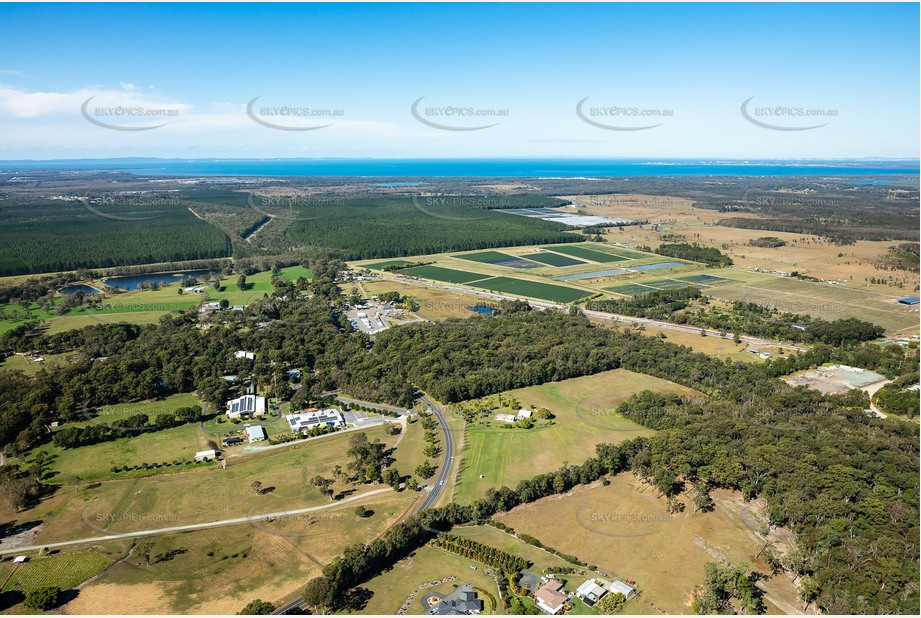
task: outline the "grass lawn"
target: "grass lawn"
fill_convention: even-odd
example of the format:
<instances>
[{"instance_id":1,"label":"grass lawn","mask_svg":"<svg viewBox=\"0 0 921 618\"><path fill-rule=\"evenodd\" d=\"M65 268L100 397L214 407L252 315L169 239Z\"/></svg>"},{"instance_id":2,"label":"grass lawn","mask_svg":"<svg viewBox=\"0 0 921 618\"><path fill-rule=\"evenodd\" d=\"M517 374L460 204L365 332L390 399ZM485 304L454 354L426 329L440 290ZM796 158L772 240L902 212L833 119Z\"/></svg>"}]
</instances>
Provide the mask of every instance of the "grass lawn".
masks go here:
<instances>
[{"instance_id":1,"label":"grass lawn","mask_svg":"<svg viewBox=\"0 0 921 618\"><path fill-rule=\"evenodd\" d=\"M61 354L46 354L41 356L44 360L41 362L33 362L29 356L17 355L0 360L0 369L14 369L23 371L27 375L33 375L37 373L44 367L48 367L58 365L66 365L69 361L70 353L63 353Z\"/></svg>"},{"instance_id":2,"label":"grass lawn","mask_svg":"<svg viewBox=\"0 0 921 618\"><path fill-rule=\"evenodd\" d=\"M417 277L439 281L461 284L468 283L488 277L482 274L451 269L430 265L425 265L406 269L400 271L401 274L409 274Z\"/></svg>"},{"instance_id":3,"label":"grass lawn","mask_svg":"<svg viewBox=\"0 0 921 618\"><path fill-rule=\"evenodd\" d=\"M498 600L498 591L495 580L483 573L484 565L431 547L425 546L416 551L413 555L399 562L390 570L362 585L374 594L367 605L360 613L382 615L395 614L410 594L414 591L418 593L406 613L412 615L420 615L425 613L420 599L424 598L427 593L436 592L446 595L454 591L454 585L472 584L476 587L489 591ZM418 590L418 585L451 576L458 578L454 581L419 591ZM502 612L501 604L496 613ZM484 598L484 604L489 603Z\"/></svg>"},{"instance_id":4,"label":"grass lawn","mask_svg":"<svg viewBox=\"0 0 921 618\"><path fill-rule=\"evenodd\" d=\"M545 300L564 303L573 302L590 295L591 292L563 286L507 277L493 277L481 281L468 283L468 285L479 288L502 293L518 295Z\"/></svg>"},{"instance_id":5,"label":"grass lawn","mask_svg":"<svg viewBox=\"0 0 921 618\"><path fill-rule=\"evenodd\" d=\"M594 455L595 444L615 443L641 435L652 435L651 431L616 414L613 409L631 395L646 390L692 395L695 391L658 378L619 369L588 376L503 392L503 399L515 398L523 407L546 407L555 415L554 426L528 429L490 427L482 420L468 425L465 436L456 501L463 503L481 498L489 487L513 486L521 480L555 470L565 461L577 464ZM485 407L495 406L497 395L478 400Z\"/></svg>"}]
</instances>

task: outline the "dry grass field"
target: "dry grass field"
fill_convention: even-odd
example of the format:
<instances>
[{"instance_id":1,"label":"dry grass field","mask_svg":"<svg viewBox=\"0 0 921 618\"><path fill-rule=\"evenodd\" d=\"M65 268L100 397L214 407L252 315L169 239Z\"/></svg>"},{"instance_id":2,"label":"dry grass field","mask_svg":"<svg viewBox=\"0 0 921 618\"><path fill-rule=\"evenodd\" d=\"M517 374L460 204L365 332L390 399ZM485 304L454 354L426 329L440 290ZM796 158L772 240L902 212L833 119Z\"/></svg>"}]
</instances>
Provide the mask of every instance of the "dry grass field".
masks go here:
<instances>
[{"instance_id":1,"label":"dry grass field","mask_svg":"<svg viewBox=\"0 0 921 618\"><path fill-rule=\"evenodd\" d=\"M620 474L607 486L598 483L514 509L497 518L517 531L535 536L546 545L576 556L614 577L635 580L641 592L640 603L665 613L689 613L692 590L703 581L705 563L725 559L733 563L748 561L756 564L764 573L769 569L754 558L769 539L782 548L791 548L792 536L788 531L772 529L766 537L763 533L766 520L763 501L744 502L738 493L722 490L712 492L717 507L710 513L692 513L693 507L677 515L667 514L664 499L651 487L630 474ZM765 582L768 613L800 613L803 608L796 595L796 590L786 575L780 574Z\"/></svg>"}]
</instances>

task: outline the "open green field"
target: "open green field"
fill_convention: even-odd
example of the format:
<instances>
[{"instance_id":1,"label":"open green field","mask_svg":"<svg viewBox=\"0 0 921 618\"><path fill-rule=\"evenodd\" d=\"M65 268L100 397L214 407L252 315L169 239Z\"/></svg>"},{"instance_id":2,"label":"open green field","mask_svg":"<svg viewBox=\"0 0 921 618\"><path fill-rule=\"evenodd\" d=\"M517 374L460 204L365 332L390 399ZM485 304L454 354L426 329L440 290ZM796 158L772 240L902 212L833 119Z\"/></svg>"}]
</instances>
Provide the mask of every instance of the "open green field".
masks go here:
<instances>
[{"instance_id":1,"label":"open green field","mask_svg":"<svg viewBox=\"0 0 921 618\"><path fill-rule=\"evenodd\" d=\"M590 295L591 292L563 286L522 279L507 277L495 277L480 281L470 282L469 285L482 289L564 303L573 302Z\"/></svg>"},{"instance_id":2,"label":"open green field","mask_svg":"<svg viewBox=\"0 0 921 618\"><path fill-rule=\"evenodd\" d=\"M451 593L454 585L471 584L475 587L487 590L498 600L498 591L495 581L484 573L484 565L429 546L425 546L416 551L409 557L399 562L390 570L370 580L361 586L373 592L367 606L359 613L383 615L395 614L410 594L421 584L452 576L457 577L457 580L419 591L406 613L412 615L425 614L420 599L424 597L426 592ZM502 613L501 604L495 613Z\"/></svg>"},{"instance_id":3,"label":"open green field","mask_svg":"<svg viewBox=\"0 0 921 618\"><path fill-rule=\"evenodd\" d=\"M47 322L47 333L53 334L98 323L125 322L139 324L156 323L161 316L172 311L183 311L197 306L206 299L210 301L220 301L226 299L231 306L246 305L272 292L272 271L264 271L247 277L247 285L242 291L237 287L235 275L224 279L220 290L207 286L204 294L182 293L178 282L163 286L157 290L137 290L108 294L99 308L76 308L61 316L44 312L35 307L31 312L34 317ZM312 278L310 270L302 266L292 266L280 270L280 277L293 281L300 277ZM0 320L0 334L21 324L21 320ZM12 308L5 306L0 309L9 312Z\"/></svg>"},{"instance_id":4,"label":"open green field","mask_svg":"<svg viewBox=\"0 0 921 618\"><path fill-rule=\"evenodd\" d=\"M23 522L41 520L45 526L35 541L42 544L108 533L132 531L212 521L331 504L330 498L322 494L309 480L318 474L332 479L334 466L339 465L345 468L349 460L345 454L349 440L355 432L330 435L299 444L228 458L226 468L212 464L178 472L131 478L120 478L90 485L63 484L50 496L29 510L15 513L4 507L0 513L4 520ZM343 497L383 488L379 485L350 486L343 478L334 482L332 490ZM399 436L387 436L381 426L363 430L371 441L378 439L392 446ZM99 445L72 450L85 450L83 457L89 456ZM261 483L261 493L256 492L251 486L256 480ZM415 493L402 492L410 501ZM185 456L194 455L195 448ZM177 430L165 430L161 435Z\"/></svg>"},{"instance_id":5,"label":"open green field","mask_svg":"<svg viewBox=\"0 0 921 618\"><path fill-rule=\"evenodd\" d=\"M483 251L472 253L458 254L454 256L460 259L482 263L493 263L513 259L514 256L496 251Z\"/></svg>"},{"instance_id":6,"label":"open green field","mask_svg":"<svg viewBox=\"0 0 921 618\"><path fill-rule=\"evenodd\" d=\"M584 264L585 262L574 258L547 251L543 252L522 254L522 258L542 263L550 266L561 267Z\"/></svg>"},{"instance_id":7,"label":"open green field","mask_svg":"<svg viewBox=\"0 0 921 618\"><path fill-rule=\"evenodd\" d=\"M461 503L479 499L489 487L513 486L519 481L542 473L554 471L565 461L579 463L594 455L595 444L615 443L652 432L615 413L615 407L630 396L647 389L658 392L694 395L695 391L668 381L620 369L593 375L504 392L503 399L515 398L522 406L533 408L547 407L555 416L554 424L550 427L526 429L493 427L482 421L468 424L464 438L456 500ZM494 395L467 403L489 408L494 406L498 396Z\"/></svg>"},{"instance_id":8,"label":"open green field","mask_svg":"<svg viewBox=\"0 0 921 618\"><path fill-rule=\"evenodd\" d=\"M575 245L555 245L542 247L542 249L600 263L609 263L623 261L628 258ZM645 254L639 254L645 257L650 257Z\"/></svg>"},{"instance_id":9,"label":"open green field","mask_svg":"<svg viewBox=\"0 0 921 618\"><path fill-rule=\"evenodd\" d=\"M401 274L409 274L417 277L452 283L462 284L486 278L487 275L444 268L432 265L425 265L406 269L400 271Z\"/></svg>"},{"instance_id":10,"label":"open green field","mask_svg":"<svg viewBox=\"0 0 921 618\"><path fill-rule=\"evenodd\" d=\"M372 269L377 270L381 270L387 267L394 266L403 266L408 265L414 263L406 260L398 259L393 260L389 260L378 262L371 263L364 265L364 268Z\"/></svg>"},{"instance_id":11,"label":"open green field","mask_svg":"<svg viewBox=\"0 0 921 618\"><path fill-rule=\"evenodd\" d=\"M897 304L895 296L889 297L843 286L809 282L787 277L768 277L739 284L717 286L707 290L707 294L724 300L753 302L793 313L804 313L830 320L853 317L879 324L891 332L918 325L918 313L905 306Z\"/></svg>"},{"instance_id":12,"label":"open green field","mask_svg":"<svg viewBox=\"0 0 921 618\"><path fill-rule=\"evenodd\" d=\"M42 368L57 365L67 365L70 353L63 353L61 354L46 354L41 356L44 360L40 362L35 362L29 356L21 355L15 355L0 360L0 369L13 369L22 371L28 375L33 375L39 372Z\"/></svg>"}]
</instances>

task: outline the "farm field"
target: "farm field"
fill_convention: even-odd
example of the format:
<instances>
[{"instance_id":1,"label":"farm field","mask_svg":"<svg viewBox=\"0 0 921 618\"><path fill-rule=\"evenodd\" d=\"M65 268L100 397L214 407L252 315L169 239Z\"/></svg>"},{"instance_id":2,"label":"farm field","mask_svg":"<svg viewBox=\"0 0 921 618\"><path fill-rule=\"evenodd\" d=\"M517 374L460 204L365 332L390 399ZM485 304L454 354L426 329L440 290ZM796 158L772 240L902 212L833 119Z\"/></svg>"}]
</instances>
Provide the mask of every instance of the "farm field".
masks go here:
<instances>
[{"instance_id":1,"label":"farm field","mask_svg":"<svg viewBox=\"0 0 921 618\"><path fill-rule=\"evenodd\" d=\"M525 296L549 301L566 303L576 301L590 295L591 292L563 286L507 277L495 277L479 281L473 281L468 284L474 287L508 294Z\"/></svg>"},{"instance_id":2,"label":"farm field","mask_svg":"<svg viewBox=\"0 0 921 618\"><path fill-rule=\"evenodd\" d=\"M48 586L58 586L64 590L74 587L100 572L112 562L110 557L95 551L81 551L70 553L61 553L47 556L33 557L27 562L15 567L9 579L2 589L3 593L15 590L25 593L37 588Z\"/></svg>"},{"instance_id":3,"label":"farm field","mask_svg":"<svg viewBox=\"0 0 921 618\"><path fill-rule=\"evenodd\" d=\"M894 298L910 294L918 289L918 275L904 271L879 271L875 265L896 241L857 241L853 245L839 246L819 236L784 232L730 228L715 224L727 215L714 210L693 208L693 200L664 196L652 196L636 194L573 196L569 198L592 215L624 217L647 221L658 226L658 231L651 225L609 229L605 237L610 242L656 246L661 243L660 233L684 235L688 241L719 248L730 256L735 263L734 270L762 269L771 271L800 272L823 279L840 280L843 287L858 289ZM765 236L774 236L786 242L786 246L778 248L750 247L749 241ZM883 277L884 273L904 282L904 288L868 282L871 277ZM733 212L733 217L758 218L753 213ZM613 252L620 252L619 248L612 247Z\"/></svg>"},{"instance_id":4,"label":"farm field","mask_svg":"<svg viewBox=\"0 0 921 618\"><path fill-rule=\"evenodd\" d=\"M764 573L770 568L754 559L769 539L783 552L792 548L792 532L774 527L766 537L761 528L767 520L762 499L746 503L739 493L722 490L712 491L716 507L712 513L693 512L693 506L676 515L667 514L665 500L652 488L629 473L614 476L607 487L600 483L575 489L566 495L549 497L517 508L496 518L520 533L532 534L545 544L595 565L615 578L636 580L640 592L639 604L673 614L690 613L691 591L704 579L704 565L710 561L753 562ZM766 590L765 601L769 613L799 613L804 611L795 587L785 575L781 574L762 582Z\"/></svg>"},{"instance_id":5,"label":"farm field","mask_svg":"<svg viewBox=\"0 0 921 618\"><path fill-rule=\"evenodd\" d=\"M82 589L78 597L62 608L68 614L194 613L199 614L235 614L256 597L278 603L296 596L307 580L318 575L322 566L341 554L345 546L360 540L370 540L382 533L405 513L411 495L390 493L376 496L365 504L375 513L369 518L359 518L354 514L355 504L284 519L225 527L154 538L153 555L179 551L172 559L147 565L143 558L134 555L107 570L100 578Z\"/></svg>"},{"instance_id":6,"label":"farm field","mask_svg":"<svg viewBox=\"0 0 921 618\"><path fill-rule=\"evenodd\" d=\"M468 424L465 433L455 500L462 503L479 499L489 487L514 486L518 481L555 470L565 461L577 463L593 455L596 443L615 443L641 435L651 435L652 431L616 414L613 409L631 395L646 390L691 395L696 392L668 381L620 369L501 393L504 399L514 399L527 408L548 408L556 417L553 426L527 429L491 427L480 421ZM487 405L496 400L496 395L466 403Z\"/></svg>"},{"instance_id":7,"label":"farm field","mask_svg":"<svg viewBox=\"0 0 921 618\"><path fill-rule=\"evenodd\" d=\"M545 250L599 263L607 263L623 261L627 259L614 254L583 247L576 245L556 245L541 247ZM643 257L648 257L645 253Z\"/></svg>"},{"instance_id":8,"label":"farm field","mask_svg":"<svg viewBox=\"0 0 921 618\"><path fill-rule=\"evenodd\" d=\"M498 600L498 589L494 579L483 573L484 565L429 546L425 546L417 550L409 557L399 562L390 570L362 585L373 593L362 613L382 615L395 614L410 594L421 584L449 577L457 577L457 580L419 591L406 613L412 615L425 614L420 600L426 592L438 592L444 594L452 593L454 584L460 585L469 583L478 588L489 591ZM484 614L488 613L488 603L480 593L480 598L484 600ZM501 604L494 613L502 614Z\"/></svg>"},{"instance_id":9,"label":"farm field","mask_svg":"<svg viewBox=\"0 0 921 618\"><path fill-rule=\"evenodd\" d=\"M426 265L400 270L401 274L407 274L423 278L450 283L457 283L462 284L486 278L486 275L471 272L461 271L430 265Z\"/></svg>"},{"instance_id":10,"label":"farm field","mask_svg":"<svg viewBox=\"0 0 921 618\"><path fill-rule=\"evenodd\" d=\"M225 470L214 464L176 473L111 480L94 486L67 484L33 508L20 514L3 510L0 514L20 522L42 520L43 528L35 542L48 543L109 533L175 526L330 504L330 499L322 494L309 480L319 473L331 479L334 465L347 466L345 451L353 432L326 437L301 444L230 460ZM337 481L331 488L337 493L346 496L382 488L378 485L349 486ZM365 430L369 440L379 438L387 444L393 444L399 436L386 436L381 426ZM257 493L251 486L254 481L261 482L261 493ZM415 494L403 493L410 501Z\"/></svg>"},{"instance_id":11,"label":"farm field","mask_svg":"<svg viewBox=\"0 0 921 618\"><path fill-rule=\"evenodd\" d=\"M549 266L560 267L570 266L584 264L585 262L568 256L562 255L548 251L543 252L524 254L520 257L530 260L542 263Z\"/></svg>"}]
</instances>

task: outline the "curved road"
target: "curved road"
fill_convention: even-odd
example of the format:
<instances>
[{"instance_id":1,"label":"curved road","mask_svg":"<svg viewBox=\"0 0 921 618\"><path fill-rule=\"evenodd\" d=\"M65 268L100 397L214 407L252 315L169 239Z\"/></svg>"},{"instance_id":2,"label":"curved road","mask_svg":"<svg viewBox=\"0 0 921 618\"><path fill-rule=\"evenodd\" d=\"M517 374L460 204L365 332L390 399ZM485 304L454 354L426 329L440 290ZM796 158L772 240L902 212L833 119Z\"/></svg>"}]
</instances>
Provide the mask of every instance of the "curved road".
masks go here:
<instances>
[{"instance_id":1,"label":"curved road","mask_svg":"<svg viewBox=\"0 0 921 618\"><path fill-rule=\"evenodd\" d=\"M451 470L454 458L454 444L450 429L440 407L426 395L422 395L421 399L435 416L445 436L444 455L444 460L432 487L425 499L418 505L417 512L431 507L437 502L445 488L447 480Z\"/></svg>"},{"instance_id":2,"label":"curved road","mask_svg":"<svg viewBox=\"0 0 921 618\"><path fill-rule=\"evenodd\" d=\"M445 436L444 455L444 460L435 479L432 487L423 500L415 507L414 512L418 512L432 507L440 498L445 488L452 467L454 456L454 442L447 421L440 407L426 395L422 395L420 400L425 403L436 418ZM272 614L286 614L300 607L303 603L303 596L276 609Z\"/></svg>"}]
</instances>

